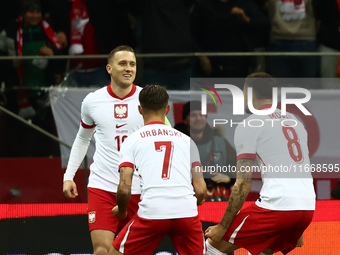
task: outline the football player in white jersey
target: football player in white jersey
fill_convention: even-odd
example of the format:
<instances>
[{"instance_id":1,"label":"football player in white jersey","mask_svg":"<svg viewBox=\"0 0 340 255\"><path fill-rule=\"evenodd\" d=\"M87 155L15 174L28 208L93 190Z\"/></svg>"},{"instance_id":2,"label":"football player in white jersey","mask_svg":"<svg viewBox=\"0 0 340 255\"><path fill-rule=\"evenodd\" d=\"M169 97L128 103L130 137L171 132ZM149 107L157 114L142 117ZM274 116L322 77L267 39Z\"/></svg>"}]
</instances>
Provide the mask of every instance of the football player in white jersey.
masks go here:
<instances>
[{"instance_id":1,"label":"football player in white jersey","mask_svg":"<svg viewBox=\"0 0 340 255\"><path fill-rule=\"evenodd\" d=\"M276 109L273 113L264 115L254 114L250 116L236 127L234 140L237 153L237 179L230 196L228 206L220 223L207 229L205 233L207 240L207 255L218 255L233 251L241 247L247 249L252 255L263 254L272 254L279 251L286 254L303 243L303 233L312 220L315 208L315 195L312 176L308 169L310 163L309 158L307 139L307 133L302 123L290 113L283 115L280 109ZM246 78L244 87L245 109L250 113L247 100L248 88L252 88L252 104L256 110L265 111L272 107L272 88L276 87L275 80L267 73L253 73ZM241 208L251 188L252 171L260 168L263 185L260 192L260 198L253 204L245 208Z\"/></svg>"},{"instance_id":2,"label":"football player in white jersey","mask_svg":"<svg viewBox=\"0 0 340 255\"><path fill-rule=\"evenodd\" d=\"M201 170L198 150L191 138L177 130L164 124L164 118L170 109L168 102L169 97L165 89L158 85L151 84L144 87L139 96L140 102L139 111L143 116L145 126L128 137L122 147L120 159L120 182L117 193L117 206L113 208L113 213L120 218L126 217L128 203L131 196L131 186L135 167L142 180L142 187L141 200L137 214L124 228L118 235L109 254L122 254L129 255L136 254L151 255L165 235L169 235L178 253L185 255L194 255L205 254L204 237L200 220L198 214L197 205L203 204L206 193L206 185Z\"/></svg>"},{"instance_id":3,"label":"football player in white jersey","mask_svg":"<svg viewBox=\"0 0 340 255\"><path fill-rule=\"evenodd\" d=\"M112 213L112 207L116 205L116 194L119 181L118 165L119 157L118 153L124 140L132 133L144 125L142 117L138 111L139 102L138 97L141 88L133 84L136 74L136 58L132 47L122 45L112 50L108 57L108 62L106 66L106 70L111 77L111 83L107 86L88 94L82 102L81 113L81 124L71 150L70 157L64 177L63 190L66 197L70 198L74 198L78 195L76 184L73 179L85 155L93 135L96 143L96 149L93 157L94 161L90 167L90 173L88 187L88 214L89 228L95 255L103 254L107 254L112 244L117 230L121 229L128 220L124 222L119 220ZM138 209L138 203L140 200L140 181L138 175L133 178L132 193L133 194L128 207L128 218L132 217Z\"/></svg>"}]
</instances>

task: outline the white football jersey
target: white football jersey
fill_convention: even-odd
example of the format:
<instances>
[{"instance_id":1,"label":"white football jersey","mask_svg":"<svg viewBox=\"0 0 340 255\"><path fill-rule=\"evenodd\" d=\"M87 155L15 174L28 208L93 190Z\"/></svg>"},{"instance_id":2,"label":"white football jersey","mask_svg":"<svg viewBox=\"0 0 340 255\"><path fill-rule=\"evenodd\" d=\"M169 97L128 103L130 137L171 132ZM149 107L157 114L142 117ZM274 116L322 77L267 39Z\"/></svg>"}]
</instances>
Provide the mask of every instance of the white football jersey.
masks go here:
<instances>
[{"instance_id":1,"label":"white football jersey","mask_svg":"<svg viewBox=\"0 0 340 255\"><path fill-rule=\"evenodd\" d=\"M119 154L122 144L127 137L135 131L142 127L144 124L142 116L138 111L139 99L139 94L142 88L134 85L131 92L123 98L120 98L114 94L110 85L87 95L83 101L81 112L82 127L93 128L95 125L95 131L94 135L96 148L93 159L94 161L90 167L91 172L90 174L88 187L97 188L113 192L116 192L119 182L119 174L118 170ZM132 194L140 194L140 180L137 173L133 179Z\"/></svg>"},{"instance_id":2,"label":"white football jersey","mask_svg":"<svg viewBox=\"0 0 340 255\"><path fill-rule=\"evenodd\" d=\"M135 167L142 179L142 186L141 201L139 205L138 215L143 218L150 219L168 219L192 217L197 216L197 201L191 181L192 179L191 168L200 164L198 149L190 137L171 127L167 126L161 122L151 122L128 137L124 143L121 151L120 160L120 168L123 166Z\"/></svg>"},{"instance_id":3,"label":"white football jersey","mask_svg":"<svg viewBox=\"0 0 340 255\"><path fill-rule=\"evenodd\" d=\"M237 159L245 158L256 159L259 168L252 171L260 170L263 183L260 193L260 197L256 202L257 206L272 210L315 210L315 195L312 176L310 171L308 170L310 166L307 133L302 123L292 114L281 115L281 109L276 109L272 114L266 115L251 115L236 127L234 140L237 154ZM265 105L258 110L262 110L271 107L271 105Z\"/></svg>"}]
</instances>

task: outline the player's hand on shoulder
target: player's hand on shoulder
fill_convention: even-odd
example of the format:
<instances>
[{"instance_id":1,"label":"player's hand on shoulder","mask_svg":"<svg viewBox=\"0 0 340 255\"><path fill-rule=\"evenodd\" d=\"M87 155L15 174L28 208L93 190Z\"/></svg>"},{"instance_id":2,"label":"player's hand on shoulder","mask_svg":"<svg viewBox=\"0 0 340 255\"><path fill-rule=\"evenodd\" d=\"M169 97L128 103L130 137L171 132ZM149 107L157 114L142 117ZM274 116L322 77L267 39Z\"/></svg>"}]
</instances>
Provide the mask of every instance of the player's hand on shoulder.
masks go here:
<instances>
[{"instance_id":1,"label":"player's hand on shoulder","mask_svg":"<svg viewBox=\"0 0 340 255\"><path fill-rule=\"evenodd\" d=\"M71 180L67 180L63 182L63 192L65 196L65 197L70 198L74 198L78 196L78 194L77 187L75 182Z\"/></svg>"},{"instance_id":2,"label":"player's hand on shoulder","mask_svg":"<svg viewBox=\"0 0 340 255\"><path fill-rule=\"evenodd\" d=\"M115 206L112 210L112 213L117 217L120 219L123 219L127 217L127 211L122 212L121 209L120 211L118 206L119 205Z\"/></svg>"},{"instance_id":3,"label":"player's hand on shoulder","mask_svg":"<svg viewBox=\"0 0 340 255\"><path fill-rule=\"evenodd\" d=\"M227 229L222 226L223 225L218 224L217 225L208 227L205 231L205 236L208 238L212 239L214 241L218 242L222 239L225 234L227 230Z\"/></svg>"}]
</instances>

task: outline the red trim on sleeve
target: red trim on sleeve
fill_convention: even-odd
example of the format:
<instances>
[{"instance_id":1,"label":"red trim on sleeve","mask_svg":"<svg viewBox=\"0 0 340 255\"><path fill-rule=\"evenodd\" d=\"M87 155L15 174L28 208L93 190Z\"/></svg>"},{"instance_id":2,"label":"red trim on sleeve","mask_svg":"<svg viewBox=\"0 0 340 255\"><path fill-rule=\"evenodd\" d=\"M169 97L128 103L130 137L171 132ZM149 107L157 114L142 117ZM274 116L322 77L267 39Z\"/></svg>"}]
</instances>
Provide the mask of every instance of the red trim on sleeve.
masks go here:
<instances>
[{"instance_id":1,"label":"red trim on sleeve","mask_svg":"<svg viewBox=\"0 0 340 255\"><path fill-rule=\"evenodd\" d=\"M112 90L111 83L107 86L107 90L110 95L115 98L122 100L132 96L136 91L137 87L136 88L135 84L132 84L132 88L130 92L125 96L122 98L116 95Z\"/></svg>"},{"instance_id":2,"label":"red trim on sleeve","mask_svg":"<svg viewBox=\"0 0 340 255\"><path fill-rule=\"evenodd\" d=\"M239 160L243 158L248 159L256 159L256 154L248 153L243 153L245 154L241 154L237 156L237 160Z\"/></svg>"},{"instance_id":3,"label":"red trim on sleeve","mask_svg":"<svg viewBox=\"0 0 340 255\"><path fill-rule=\"evenodd\" d=\"M91 129L95 127L96 125L95 124L91 125L89 125L85 124L82 120L81 122L81 126L86 129Z\"/></svg>"},{"instance_id":4,"label":"red trim on sleeve","mask_svg":"<svg viewBox=\"0 0 340 255\"><path fill-rule=\"evenodd\" d=\"M120 171L121 166L122 167L129 167L133 169L134 168L134 164L133 164L129 162L124 162L120 164L118 169L119 169L118 171Z\"/></svg>"},{"instance_id":5,"label":"red trim on sleeve","mask_svg":"<svg viewBox=\"0 0 340 255\"><path fill-rule=\"evenodd\" d=\"M202 167L201 162L197 161L192 163L192 168L199 166L200 167L201 165Z\"/></svg>"}]
</instances>

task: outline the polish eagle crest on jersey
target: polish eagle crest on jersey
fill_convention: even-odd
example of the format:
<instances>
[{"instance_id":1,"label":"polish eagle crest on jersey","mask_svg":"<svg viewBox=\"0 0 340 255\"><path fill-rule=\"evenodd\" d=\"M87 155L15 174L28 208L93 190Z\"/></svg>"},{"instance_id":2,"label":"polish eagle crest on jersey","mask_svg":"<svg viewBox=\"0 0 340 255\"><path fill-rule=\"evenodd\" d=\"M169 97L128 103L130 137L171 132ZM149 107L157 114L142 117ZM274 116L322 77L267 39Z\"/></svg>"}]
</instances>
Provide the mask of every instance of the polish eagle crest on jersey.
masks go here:
<instances>
[{"instance_id":1,"label":"polish eagle crest on jersey","mask_svg":"<svg viewBox=\"0 0 340 255\"><path fill-rule=\"evenodd\" d=\"M96 211L92 211L88 213L88 219L89 223L94 223L96 220Z\"/></svg>"},{"instance_id":2,"label":"polish eagle crest on jersey","mask_svg":"<svg viewBox=\"0 0 340 255\"><path fill-rule=\"evenodd\" d=\"M120 119L127 118L128 114L128 105L126 104L115 104L114 107L114 117Z\"/></svg>"}]
</instances>

